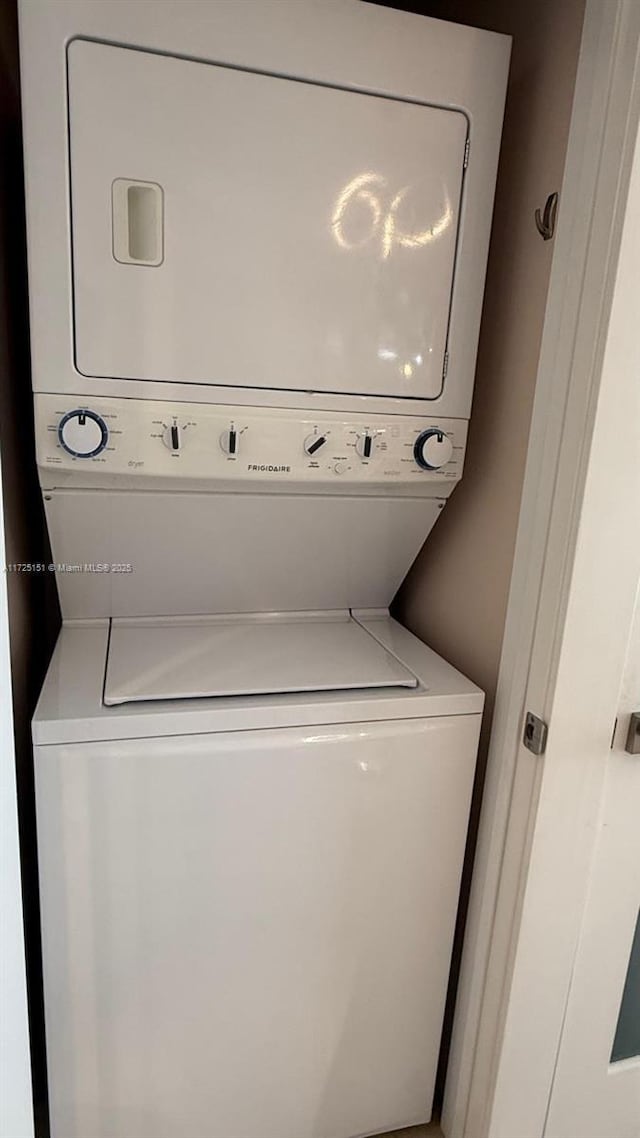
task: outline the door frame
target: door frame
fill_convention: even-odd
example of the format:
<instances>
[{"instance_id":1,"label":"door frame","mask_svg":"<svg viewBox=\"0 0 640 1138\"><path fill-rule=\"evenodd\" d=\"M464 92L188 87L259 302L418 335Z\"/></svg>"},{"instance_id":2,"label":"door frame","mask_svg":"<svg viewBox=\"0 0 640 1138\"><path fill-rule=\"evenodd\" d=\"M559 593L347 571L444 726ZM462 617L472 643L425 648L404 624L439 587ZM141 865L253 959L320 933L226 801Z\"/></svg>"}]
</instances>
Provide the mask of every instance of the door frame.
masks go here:
<instances>
[{"instance_id":1,"label":"door frame","mask_svg":"<svg viewBox=\"0 0 640 1138\"><path fill-rule=\"evenodd\" d=\"M634 0L587 0L557 231L540 356L524 486L500 668L484 798L441 1125L449 1138L542 1138L587 885L596 828L589 826L599 801L597 762L561 763L561 750L575 725L578 700L562 711L554 702L568 614L593 433L640 110L640 9ZM563 860L558 816L543 811L543 781L555 764L565 802L572 802L574 857ZM535 757L521 744L525 708L549 722L549 742L545 758ZM555 854L552 882L545 879L544 907L570 895L573 899L550 936L539 894L536 901L543 930L531 925L536 890L548 869ZM535 1015L527 985L527 954L535 949L554 981L536 994ZM540 847L541 825L547 823L546 849ZM598 725L591 723L582 725L582 737Z\"/></svg>"}]
</instances>

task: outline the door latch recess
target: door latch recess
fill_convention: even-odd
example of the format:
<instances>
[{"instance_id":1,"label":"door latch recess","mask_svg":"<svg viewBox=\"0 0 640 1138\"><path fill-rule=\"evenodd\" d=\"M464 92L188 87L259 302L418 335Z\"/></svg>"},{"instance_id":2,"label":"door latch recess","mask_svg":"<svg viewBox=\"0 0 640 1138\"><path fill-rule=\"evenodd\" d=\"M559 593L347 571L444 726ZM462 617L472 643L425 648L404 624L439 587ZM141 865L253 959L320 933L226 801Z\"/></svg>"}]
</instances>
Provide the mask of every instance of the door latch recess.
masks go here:
<instances>
[{"instance_id":1,"label":"door latch recess","mask_svg":"<svg viewBox=\"0 0 640 1138\"><path fill-rule=\"evenodd\" d=\"M548 727L546 723L532 712L528 711L526 714L523 738L524 745L535 755L541 755L545 752L548 733Z\"/></svg>"},{"instance_id":2,"label":"door latch recess","mask_svg":"<svg viewBox=\"0 0 640 1138\"><path fill-rule=\"evenodd\" d=\"M630 754L640 754L640 712L636 712L631 715L628 732L625 745L626 752Z\"/></svg>"}]
</instances>

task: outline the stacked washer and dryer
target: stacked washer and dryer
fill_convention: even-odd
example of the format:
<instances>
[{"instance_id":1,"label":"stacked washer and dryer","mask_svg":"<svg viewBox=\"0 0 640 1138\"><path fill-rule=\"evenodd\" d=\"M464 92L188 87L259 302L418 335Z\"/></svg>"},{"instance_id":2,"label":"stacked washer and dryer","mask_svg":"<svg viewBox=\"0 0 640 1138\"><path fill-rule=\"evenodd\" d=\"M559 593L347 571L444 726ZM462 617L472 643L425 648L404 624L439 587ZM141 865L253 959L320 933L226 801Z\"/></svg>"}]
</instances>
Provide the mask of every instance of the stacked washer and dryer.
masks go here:
<instances>
[{"instance_id":1,"label":"stacked washer and dryer","mask_svg":"<svg viewBox=\"0 0 640 1138\"><path fill-rule=\"evenodd\" d=\"M349 0L156 0L56 0L24 0L20 9L36 448L63 623L33 723L52 1138L350 1138L429 1120L483 700L478 689L389 617L388 605L462 474L509 55L505 38Z\"/></svg>"}]
</instances>

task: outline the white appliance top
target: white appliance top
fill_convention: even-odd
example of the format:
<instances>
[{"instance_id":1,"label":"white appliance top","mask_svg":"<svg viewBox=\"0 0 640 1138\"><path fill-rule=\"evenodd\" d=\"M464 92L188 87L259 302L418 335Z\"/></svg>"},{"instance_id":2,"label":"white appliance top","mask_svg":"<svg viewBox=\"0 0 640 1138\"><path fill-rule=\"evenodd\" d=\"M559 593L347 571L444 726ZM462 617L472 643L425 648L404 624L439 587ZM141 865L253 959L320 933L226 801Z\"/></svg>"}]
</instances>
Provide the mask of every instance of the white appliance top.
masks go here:
<instances>
[{"instance_id":1,"label":"white appliance top","mask_svg":"<svg viewBox=\"0 0 640 1138\"><path fill-rule=\"evenodd\" d=\"M105 682L104 702L107 706L139 701L241 696L396 687L417 687L417 678L364 628L345 613L326 613L315 616L218 617L156 620L132 619L112 621Z\"/></svg>"},{"instance_id":2,"label":"white appliance top","mask_svg":"<svg viewBox=\"0 0 640 1138\"><path fill-rule=\"evenodd\" d=\"M313 636L336 637L341 641L360 632L370 658L378 657L376 667L386 667L391 681L387 686L237 695L198 698L150 699L108 706L105 701L105 677L108 669L110 633L119 632L115 621L101 620L63 624L33 720L33 740L38 745L286 727L383 721L481 713L485 696L477 687L382 611L373 610L348 614L307 614L299 619L311 645ZM360 680L375 674L370 662L359 656ZM335 657L332 666L334 678L346 672L346 663ZM272 618L267 631L273 637L278 618L291 627L291 615ZM304 673L309 680L317 665L307 663ZM321 631L326 617L331 630ZM251 662L245 659L243 669L249 670ZM403 686L402 677L414 686ZM168 626L162 622L165 637Z\"/></svg>"}]
</instances>

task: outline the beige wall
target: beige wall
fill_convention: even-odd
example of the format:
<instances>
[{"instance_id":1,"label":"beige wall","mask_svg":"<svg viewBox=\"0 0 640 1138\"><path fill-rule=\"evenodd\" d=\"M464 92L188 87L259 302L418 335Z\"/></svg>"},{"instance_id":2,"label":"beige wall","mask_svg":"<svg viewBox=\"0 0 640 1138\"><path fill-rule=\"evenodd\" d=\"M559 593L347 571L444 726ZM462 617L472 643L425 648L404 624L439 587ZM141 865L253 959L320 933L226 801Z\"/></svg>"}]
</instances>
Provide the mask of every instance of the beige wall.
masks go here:
<instances>
[{"instance_id":1,"label":"beige wall","mask_svg":"<svg viewBox=\"0 0 640 1138\"><path fill-rule=\"evenodd\" d=\"M583 12L584 0L538 0L524 4L506 0L453 0L443 3L425 1L421 11L512 34L514 42L471 424L465 474L397 598L396 613L416 633L484 688L488 696L481 760L483 765L499 663L524 470L537 363L554 242L544 242L535 228L534 210L543 207L548 194L561 186Z\"/></svg>"}]
</instances>

